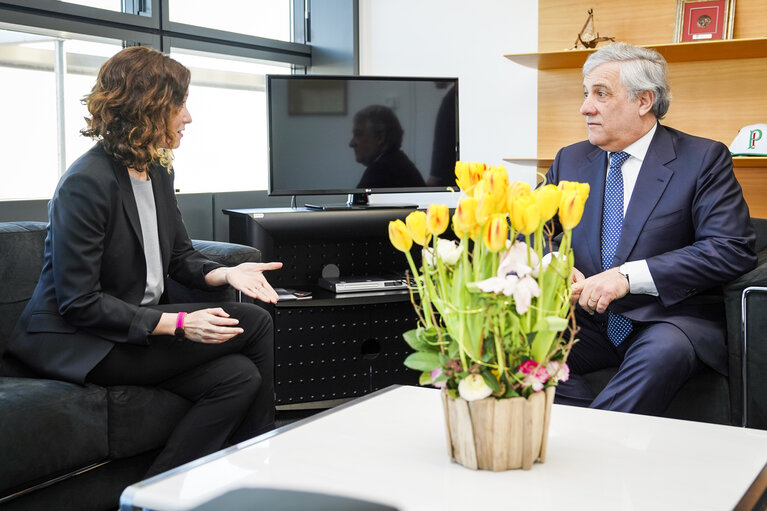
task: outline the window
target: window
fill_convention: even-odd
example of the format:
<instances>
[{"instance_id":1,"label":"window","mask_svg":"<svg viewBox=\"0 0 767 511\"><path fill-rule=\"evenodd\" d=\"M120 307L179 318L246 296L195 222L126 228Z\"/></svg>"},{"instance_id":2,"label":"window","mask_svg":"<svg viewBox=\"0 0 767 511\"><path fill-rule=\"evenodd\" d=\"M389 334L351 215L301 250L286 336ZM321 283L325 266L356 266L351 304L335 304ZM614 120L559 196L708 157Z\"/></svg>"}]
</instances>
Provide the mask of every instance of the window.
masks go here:
<instances>
[{"instance_id":1,"label":"window","mask_svg":"<svg viewBox=\"0 0 767 511\"><path fill-rule=\"evenodd\" d=\"M191 70L191 81L187 105L193 120L186 128L180 147L174 151L175 186L181 192L210 192L266 189L268 172L266 120L265 74L289 74L290 67L229 58L219 55L201 55L175 50L170 55Z\"/></svg>"},{"instance_id":2,"label":"window","mask_svg":"<svg viewBox=\"0 0 767 511\"><path fill-rule=\"evenodd\" d=\"M0 81L4 88L0 100L0 168L4 169L0 200L50 198L62 172L94 143L80 134L87 113L80 101L91 89L101 64L126 44L145 44L166 52L193 71L188 105L193 118L180 148L176 151L177 187L183 192L255 190L267 189L266 125L264 75L270 73L288 73L311 64L311 49L307 44L292 42L294 3L303 17L303 0L223 0L217 3L199 0L8 0L0 4Z\"/></svg>"},{"instance_id":3,"label":"window","mask_svg":"<svg viewBox=\"0 0 767 511\"><path fill-rule=\"evenodd\" d=\"M169 0L169 21L179 23L283 41L291 41L291 8L292 0L219 0L213 8L210 0Z\"/></svg>"},{"instance_id":4,"label":"window","mask_svg":"<svg viewBox=\"0 0 767 511\"><path fill-rule=\"evenodd\" d=\"M79 101L92 87L98 68L110 55L122 49L120 40L109 44L84 41L67 41L62 39L0 29L0 81L3 85L3 93L0 97L0 110L3 114L3 121L0 125L0 167L9 171L3 172L4 186L0 188L0 200L17 199L50 198L61 172L94 142L79 135L79 130L84 127L85 108ZM65 65L58 79L56 64L59 52ZM57 107L57 94L62 96L61 108Z\"/></svg>"},{"instance_id":5,"label":"window","mask_svg":"<svg viewBox=\"0 0 767 511\"><path fill-rule=\"evenodd\" d=\"M97 8L113 11L120 12L122 0L58 0L68 3Z\"/></svg>"}]
</instances>

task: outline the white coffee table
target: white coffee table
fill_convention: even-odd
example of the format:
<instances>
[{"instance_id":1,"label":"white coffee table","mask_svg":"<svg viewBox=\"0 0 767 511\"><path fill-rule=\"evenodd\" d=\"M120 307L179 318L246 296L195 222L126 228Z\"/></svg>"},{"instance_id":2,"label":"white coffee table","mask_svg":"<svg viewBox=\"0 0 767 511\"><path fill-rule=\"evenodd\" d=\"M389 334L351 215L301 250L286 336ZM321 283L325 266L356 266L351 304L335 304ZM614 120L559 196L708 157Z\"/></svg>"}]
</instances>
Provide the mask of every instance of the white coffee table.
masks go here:
<instances>
[{"instance_id":1,"label":"white coffee table","mask_svg":"<svg viewBox=\"0 0 767 511\"><path fill-rule=\"evenodd\" d=\"M121 496L120 510L145 509L169 511L190 509L233 489L252 487L280 488L327 493L384 503L404 511L443 511L477 509L725 510L734 508L767 462L767 431L555 405L552 414L546 463L536 463L530 471L515 470L499 473L469 470L448 460L439 390L416 387L394 386L200 459L127 488Z\"/></svg>"}]
</instances>

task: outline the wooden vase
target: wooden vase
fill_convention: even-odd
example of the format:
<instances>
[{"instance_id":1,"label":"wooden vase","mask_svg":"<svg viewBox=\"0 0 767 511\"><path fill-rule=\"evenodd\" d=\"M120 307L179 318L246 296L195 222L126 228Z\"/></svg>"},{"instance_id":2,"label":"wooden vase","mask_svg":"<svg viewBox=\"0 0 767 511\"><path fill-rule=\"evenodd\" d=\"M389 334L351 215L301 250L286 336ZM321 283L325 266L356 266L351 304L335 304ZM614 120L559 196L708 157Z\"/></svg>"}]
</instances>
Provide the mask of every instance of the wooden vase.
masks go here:
<instances>
[{"instance_id":1,"label":"wooden vase","mask_svg":"<svg viewBox=\"0 0 767 511\"><path fill-rule=\"evenodd\" d=\"M556 388L552 386L527 398L519 397L498 400L492 397L470 402L460 398L452 399L443 388L441 395L445 417L448 452L452 460L468 468L498 471L521 468L528 471L536 461L541 463L545 461L550 415Z\"/></svg>"}]
</instances>

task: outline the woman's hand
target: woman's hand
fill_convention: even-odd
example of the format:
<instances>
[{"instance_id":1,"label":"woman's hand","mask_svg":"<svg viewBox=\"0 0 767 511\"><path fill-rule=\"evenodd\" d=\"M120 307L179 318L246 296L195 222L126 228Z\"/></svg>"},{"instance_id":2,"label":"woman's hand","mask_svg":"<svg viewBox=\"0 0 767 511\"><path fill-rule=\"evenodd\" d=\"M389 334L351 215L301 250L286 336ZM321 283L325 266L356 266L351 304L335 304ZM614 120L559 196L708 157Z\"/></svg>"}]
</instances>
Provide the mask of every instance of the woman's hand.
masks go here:
<instances>
[{"instance_id":1,"label":"woman's hand","mask_svg":"<svg viewBox=\"0 0 767 511\"><path fill-rule=\"evenodd\" d=\"M263 274L264 271L275 270L282 268L282 262L260 263L247 262L227 269L226 276L226 282L234 288L242 292L248 296L269 303L277 303L278 296Z\"/></svg>"},{"instance_id":2,"label":"woman's hand","mask_svg":"<svg viewBox=\"0 0 767 511\"><path fill-rule=\"evenodd\" d=\"M196 342L216 344L225 342L237 335L241 334L244 330L237 326L239 322L236 318L232 318L221 308L210 308L195 311L187 314L184 319L184 334L185 338Z\"/></svg>"}]
</instances>

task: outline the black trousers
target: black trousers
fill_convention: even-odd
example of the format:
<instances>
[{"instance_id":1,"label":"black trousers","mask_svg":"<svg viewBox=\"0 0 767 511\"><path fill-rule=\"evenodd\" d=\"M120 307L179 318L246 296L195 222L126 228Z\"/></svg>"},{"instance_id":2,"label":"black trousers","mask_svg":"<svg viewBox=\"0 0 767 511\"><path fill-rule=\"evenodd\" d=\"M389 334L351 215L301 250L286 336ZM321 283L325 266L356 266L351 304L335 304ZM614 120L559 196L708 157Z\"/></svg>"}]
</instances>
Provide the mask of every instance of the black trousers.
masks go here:
<instances>
[{"instance_id":1,"label":"black trousers","mask_svg":"<svg viewBox=\"0 0 767 511\"><path fill-rule=\"evenodd\" d=\"M86 380L100 385L128 385L157 386L177 394L194 403L172 432L165 446L147 473L147 478L221 449L228 444L242 441L274 428L274 372L273 327L269 314L259 306L245 303L206 304L197 303L152 306L164 312L191 311L220 306L232 317L237 318L245 332L221 344L207 344L184 340L179 341L171 336L151 336L149 346L118 343L89 374Z\"/></svg>"}]
</instances>

